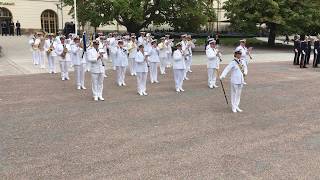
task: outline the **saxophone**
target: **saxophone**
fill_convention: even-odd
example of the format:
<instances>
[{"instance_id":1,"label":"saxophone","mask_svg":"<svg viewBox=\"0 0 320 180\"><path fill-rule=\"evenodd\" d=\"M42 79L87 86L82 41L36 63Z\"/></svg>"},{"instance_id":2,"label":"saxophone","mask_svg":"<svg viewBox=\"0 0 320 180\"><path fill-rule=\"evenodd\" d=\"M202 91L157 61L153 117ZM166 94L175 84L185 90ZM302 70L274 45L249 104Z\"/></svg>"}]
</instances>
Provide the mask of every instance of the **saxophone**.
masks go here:
<instances>
[{"instance_id":1,"label":"saxophone","mask_svg":"<svg viewBox=\"0 0 320 180\"><path fill-rule=\"evenodd\" d=\"M61 56L64 60L65 59L67 52L68 54L68 48L67 50L66 45L63 45L63 49L64 48L62 53Z\"/></svg>"},{"instance_id":2,"label":"saxophone","mask_svg":"<svg viewBox=\"0 0 320 180\"><path fill-rule=\"evenodd\" d=\"M54 41L52 39L52 41L49 48L47 52L48 55L52 52L54 48L53 45Z\"/></svg>"}]
</instances>

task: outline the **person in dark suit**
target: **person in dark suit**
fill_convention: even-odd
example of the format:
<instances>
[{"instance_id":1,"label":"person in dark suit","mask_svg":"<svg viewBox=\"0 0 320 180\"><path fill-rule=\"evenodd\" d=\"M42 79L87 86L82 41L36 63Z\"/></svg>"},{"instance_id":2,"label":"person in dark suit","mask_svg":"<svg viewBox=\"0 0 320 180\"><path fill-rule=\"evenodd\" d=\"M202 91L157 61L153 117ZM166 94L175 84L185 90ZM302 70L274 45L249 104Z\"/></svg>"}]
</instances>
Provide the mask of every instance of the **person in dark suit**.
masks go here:
<instances>
[{"instance_id":1,"label":"person in dark suit","mask_svg":"<svg viewBox=\"0 0 320 180\"><path fill-rule=\"evenodd\" d=\"M310 64L309 63L311 55L312 47L312 40L310 36L307 38L307 45L306 60L306 64Z\"/></svg>"},{"instance_id":2,"label":"person in dark suit","mask_svg":"<svg viewBox=\"0 0 320 180\"><path fill-rule=\"evenodd\" d=\"M14 36L15 32L14 34L15 25L13 21L12 20L9 24L10 32L10 36Z\"/></svg>"},{"instance_id":3,"label":"person in dark suit","mask_svg":"<svg viewBox=\"0 0 320 180\"><path fill-rule=\"evenodd\" d=\"M17 21L16 26L16 34L17 36L21 36L21 25L19 21Z\"/></svg>"},{"instance_id":4,"label":"person in dark suit","mask_svg":"<svg viewBox=\"0 0 320 180\"><path fill-rule=\"evenodd\" d=\"M298 36L295 36L294 39L294 52L295 54L293 64L295 65L299 65L300 51L301 53L300 48L300 39L299 41Z\"/></svg>"},{"instance_id":5,"label":"person in dark suit","mask_svg":"<svg viewBox=\"0 0 320 180\"><path fill-rule=\"evenodd\" d=\"M300 38L301 44L300 42L301 52L301 57L300 64L300 68L306 68L306 57L308 48L308 44L306 40L305 41L305 36L303 35L302 34Z\"/></svg>"},{"instance_id":6,"label":"person in dark suit","mask_svg":"<svg viewBox=\"0 0 320 180\"><path fill-rule=\"evenodd\" d=\"M319 55L320 51L320 43L319 38L316 38L315 42L314 40L314 54L313 67L316 68L318 67L318 65L320 58L319 60L320 54Z\"/></svg>"},{"instance_id":7,"label":"person in dark suit","mask_svg":"<svg viewBox=\"0 0 320 180\"><path fill-rule=\"evenodd\" d=\"M4 21L1 23L2 35L3 37L4 35L7 36L7 23L8 22Z\"/></svg>"}]
</instances>

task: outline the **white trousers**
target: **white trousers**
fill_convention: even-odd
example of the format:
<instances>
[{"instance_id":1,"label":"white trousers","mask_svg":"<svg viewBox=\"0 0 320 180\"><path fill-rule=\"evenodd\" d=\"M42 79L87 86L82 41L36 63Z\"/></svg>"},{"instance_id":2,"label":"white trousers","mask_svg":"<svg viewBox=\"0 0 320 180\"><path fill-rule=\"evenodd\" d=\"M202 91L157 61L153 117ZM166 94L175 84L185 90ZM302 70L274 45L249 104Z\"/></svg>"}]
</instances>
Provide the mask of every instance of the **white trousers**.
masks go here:
<instances>
[{"instance_id":1,"label":"white trousers","mask_svg":"<svg viewBox=\"0 0 320 180\"><path fill-rule=\"evenodd\" d=\"M129 67L130 73L131 75L135 75L136 73L136 65L135 60L136 59L132 58L127 59L129 60Z\"/></svg>"},{"instance_id":2,"label":"white trousers","mask_svg":"<svg viewBox=\"0 0 320 180\"><path fill-rule=\"evenodd\" d=\"M216 78L217 74L217 70L214 68L208 68L208 86L211 86L216 85L216 81L217 77Z\"/></svg>"},{"instance_id":3,"label":"white trousers","mask_svg":"<svg viewBox=\"0 0 320 180\"><path fill-rule=\"evenodd\" d=\"M167 53L167 60L166 58L167 62L166 64L169 65L173 64L172 63L172 56L170 52L168 55Z\"/></svg>"},{"instance_id":4,"label":"white trousers","mask_svg":"<svg viewBox=\"0 0 320 180\"><path fill-rule=\"evenodd\" d=\"M161 74L165 74L165 70L167 63L166 65L167 61L167 58L165 57L160 57L160 72Z\"/></svg>"},{"instance_id":5,"label":"white trousers","mask_svg":"<svg viewBox=\"0 0 320 180\"><path fill-rule=\"evenodd\" d=\"M231 100L232 110L237 110L235 109L239 108L240 101L242 89L243 85L241 84L235 84L231 83Z\"/></svg>"},{"instance_id":6,"label":"white trousers","mask_svg":"<svg viewBox=\"0 0 320 180\"><path fill-rule=\"evenodd\" d=\"M92 87L93 97L102 97L103 88L104 74L102 73L91 73Z\"/></svg>"},{"instance_id":7,"label":"white trousers","mask_svg":"<svg viewBox=\"0 0 320 180\"><path fill-rule=\"evenodd\" d=\"M151 83L158 81L158 70L157 66L158 68L158 63L156 62L151 62L149 63L150 67L150 79Z\"/></svg>"},{"instance_id":8,"label":"white trousers","mask_svg":"<svg viewBox=\"0 0 320 180\"><path fill-rule=\"evenodd\" d=\"M32 55L34 65L38 65L40 60L40 51L38 50L33 50Z\"/></svg>"},{"instance_id":9,"label":"white trousers","mask_svg":"<svg viewBox=\"0 0 320 180\"><path fill-rule=\"evenodd\" d=\"M80 65L73 65L74 69L76 84L78 86L84 86L85 79L86 65L87 64L82 64Z\"/></svg>"},{"instance_id":10,"label":"white trousers","mask_svg":"<svg viewBox=\"0 0 320 180\"><path fill-rule=\"evenodd\" d=\"M70 62L68 61L60 61L61 78L63 79L68 78L69 80L69 70Z\"/></svg>"},{"instance_id":11,"label":"white trousers","mask_svg":"<svg viewBox=\"0 0 320 180\"><path fill-rule=\"evenodd\" d=\"M173 72L174 70L174 75L175 85L176 89L182 89L184 77L184 73L185 69L174 69Z\"/></svg>"},{"instance_id":12,"label":"white trousers","mask_svg":"<svg viewBox=\"0 0 320 180\"><path fill-rule=\"evenodd\" d=\"M124 66L116 66L117 76L117 82L118 84L122 84L126 82L125 81L126 67Z\"/></svg>"},{"instance_id":13,"label":"white trousers","mask_svg":"<svg viewBox=\"0 0 320 180\"><path fill-rule=\"evenodd\" d=\"M40 68L45 68L45 56L46 52L44 51L39 51L39 62Z\"/></svg>"},{"instance_id":14,"label":"white trousers","mask_svg":"<svg viewBox=\"0 0 320 180\"><path fill-rule=\"evenodd\" d=\"M184 77L187 77L187 74L190 69L191 71L191 67L192 57L191 56L187 56L185 61L186 67L186 68L185 72Z\"/></svg>"},{"instance_id":15,"label":"white trousers","mask_svg":"<svg viewBox=\"0 0 320 180\"><path fill-rule=\"evenodd\" d=\"M56 72L55 63L55 59L57 58L49 55L47 55L48 63L48 67L49 73L51 73Z\"/></svg>"},{"instance_id":16,"label":"white trousers","mask_svg":"<svg viewBox=\"0 0 320 180\"><path fill-rule=\"evenodd\" d=\"M148 73L146 72L137 72L137 89L138 93L144 92L146 91L146 87L147 77Z\"/></svg>"}]
</instances>

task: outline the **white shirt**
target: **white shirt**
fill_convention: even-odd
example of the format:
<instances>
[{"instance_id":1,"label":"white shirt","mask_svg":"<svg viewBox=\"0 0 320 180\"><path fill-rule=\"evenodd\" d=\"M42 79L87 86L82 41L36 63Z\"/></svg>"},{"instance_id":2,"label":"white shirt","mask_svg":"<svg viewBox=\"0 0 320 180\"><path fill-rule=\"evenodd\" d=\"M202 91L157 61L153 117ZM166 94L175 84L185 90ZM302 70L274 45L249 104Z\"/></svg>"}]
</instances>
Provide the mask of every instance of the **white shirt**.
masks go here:
<instances>
[{"instance_id":1,"label":"white shirt","mask_svg":"<svg viewBox=\"0 0 320 180\"><path fill-rule=\"evenodd\" d=\"M51 42L50 39L47 39L45 42L44 46L44 50L47 52L49 49L52 43L53 47L57 46L56 45L56 43L52 38ZM50 56L57 56L57 55L54 50L54 48L49 55Z\"/></svg>"},{"instance_id":2,"label":"white shirt","mask_svg":"<svg viewBox=\"0 0 320 180\"><path fill-rule=\"evenodd\" d=\"M164 42L160 42L162 43L158 44L159 53L159 57L162 58L166 58L167 56L167 47Z\"/></svg>"},{"instance_id":3,"label":"white shirt","mask_svg":"<svg viewBox=\"0 0 320 180\"><path fill-rule=\"evenodd\" d=\"M157 48L152 47L148 52L149 58L149 62L154 62L158 63L160 62L159 53L159 49Z\"/></svg>"},{"instance_id":4,"label":"white shirt","mask_svg":"<svg viewBox=\"0 0 320 180\"><path fill-rule=\"evenodd\" d=\"M89 48L87 51L87 59L90 63L90 72L93 73L104 73L105 69L104 70L103 64L101 59L98 59L99 55L100 55L98 51L100 50L98 48L97 50L94 48Z\"/></svg>"},{"instance_id":5,"label":"white shirt","mask_svg":"<svg viewBox=\"0 0 320 180\"><path fill-rule=\"evenodd\" d=\"M85 59L83 58L82 57L83 53L83 49L78 45L74 43L72 44L71 45L71 59L74 65L80 65L86 63Z\"/></svg>"},{"instance_id":6,"label":"white shirt","mask_svg":"<svg viewBox=\"0 0 320 180\"><path fill-rule=\"evenodd\" d=\"M221 75L220 78L225 78L227 74L231 71L231 83L236 84L243 84L244 82L244 75L247 75L248 72L247 67L247 66L244 60L238 60L234 59L236 60L231 61L228 65L224 70ZM240 69L239 65L238 65L237 61L241 64L243 68L244 74L242 72Z\"/></svg>"},{"instance_id":7,"label":"white shirt","mask_svg":"<svg viewBox=\"0 0 320 180\"><path fill-rule=\"evenodd\" d=\"M241 59L245 60L246 62L248 60L247 55L248 57L248 49L247 48L240 45L236 48L235 52L236 51L241 51L242 55L241 53Z\"/></svg>"},{"instance_id":8,"label":"white shirt","mask_svg":"<svg viewBox=\"0 0 320 180\"><path fill-rule=\"evenodd\" d=\"M207 68L210 68L219 69L220 60L217 53L216 49L209 47L206 51L207 58L208 60L207 64Z\"/></svg>"},{"instance_id":9,"label":"white shirt","mask_svg":"<svg viewBox=\"0 0 320 180\"><path fill-rule=\"evenodd\" d=\"M148 68L147 63L145 60L145 58L144 54L140 51L138 52L137 53L135 57L136 67L136 72L148 72Z\"/></svg>"},{"instance_id":10,"label":"white shirt","mask_svg":"<svg viewBox=\"0 0 320 180\"><path fill-rule=\"evenodd\" d=\"M135 58L135 57L137 53L137 46L136 42L130 41L128 44L127 49L128 47L129 54L129 58Z\"/></svg>"},{"instance_id":11,"label":"white shirt","mask_svg":"<svg viewBox=\"0 0 320 180\"><path fill-rule=\"evenodd\" d=\"M119 48L116 48L115 56L115 60L114 64L115 66L119 66L123 67L128 66L128 61L127 50L124 48L122 48L122 49L118 47Z\"/></svg>"},{"instance_id":12,"label":"white shirt","mask_svg":"<svg viewBox=\"0 0 320 180\"><path fill-rule=\"evenodd\" d=\"M174 51L173 56L173 69L186 69L185 60L184 61L184 56L182 56L182 52L178 49Z\"/></svg>"},{"instance_id":13,"label":"white shirt","mask_svg":"<svg viewBox=\"0 0 320 180\"><path fill-rule=\"evenodd\" d=\"M58 43L54 48L54 50L58 57L59 55L60 59L58 60L63 61L71 61L70 53L69 53L71 50L70 44L65 44L65 46L68 50L68 52L66 54L65 58L62 58L61 56L64 50L64 45L60 43Z\"/></svg>"}]
</instances>

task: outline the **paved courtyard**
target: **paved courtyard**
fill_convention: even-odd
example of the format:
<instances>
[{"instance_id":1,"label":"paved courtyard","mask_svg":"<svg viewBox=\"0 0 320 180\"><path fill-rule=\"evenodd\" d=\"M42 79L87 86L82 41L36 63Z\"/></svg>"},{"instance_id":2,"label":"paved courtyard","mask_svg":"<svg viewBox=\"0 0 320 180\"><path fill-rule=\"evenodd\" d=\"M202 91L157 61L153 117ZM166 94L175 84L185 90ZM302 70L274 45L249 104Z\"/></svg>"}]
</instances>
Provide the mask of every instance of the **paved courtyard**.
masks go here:
<instances>
[{"instance_id":1,"label":"paved courtyard","mask_svg":"<svg viewBox=\"0 0 320 180\"><path fill-rule=\"evenodd\" d=\"M32 63L31 53L30 48L28 44L28 39L26 36L18 37L4 37L0 36L0 44L3 48L4 53L5 57L0 57L0 76L12 75L23 74L32 74L45 73L48 71L45 69L35 68ZM288 59L292 59L292 51L288 50L278 50L254 49L254 59L251 63L277 62L282 61L288 61ZM233 47L223 47L220 49L223 53L223 64L230 62L233 58ZM207 60L204 52L194 52L193 63L195 65L202 65L206 64ZM57 66L58 68L58 62L56 62ZM108 65L110 68L110 61Z\"/></svg>"},{"instance_id":2,"label":"paved courtyard","mask_svg":"<svg viewBox=\"0 0 320 180\"><path fill-rule=\"evenodd\" d=\"M1 179L237 179L320 179L320 113L319 108L320 96L320 70L310 68L302 70L291 65L291 62L272 62L250 64L250 74L247 80L248 85L244 89L241 105L243 113L233 114L225 103L221 88L211 90L206 87L206 67L202 65L194 66L190 81L185 82L185 93L179 94L174 92L172 73L160 78L160 84L153 85L148 84L149 97L141 97L136 94L135 79L130 76L127 80L128 87L120 88L114 84L114 72L110 72L105 82L105 102L92 102L90 90L82 91L75 90L72 75L69 82L59 81L59 75L39 74L8 76L0 76L0 175ZM229 80L225 80L225 85L229 96ZM86 87L90 87L89 75L87 77Z\"/></svg>"}]
</instances>

